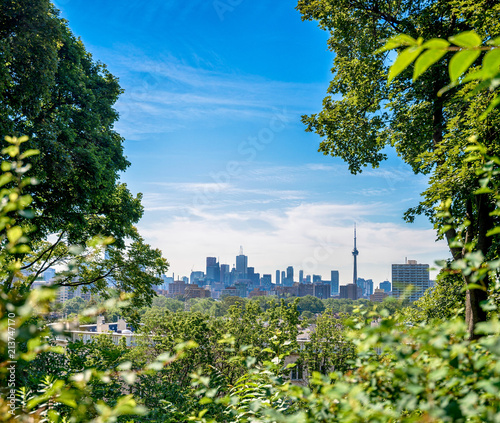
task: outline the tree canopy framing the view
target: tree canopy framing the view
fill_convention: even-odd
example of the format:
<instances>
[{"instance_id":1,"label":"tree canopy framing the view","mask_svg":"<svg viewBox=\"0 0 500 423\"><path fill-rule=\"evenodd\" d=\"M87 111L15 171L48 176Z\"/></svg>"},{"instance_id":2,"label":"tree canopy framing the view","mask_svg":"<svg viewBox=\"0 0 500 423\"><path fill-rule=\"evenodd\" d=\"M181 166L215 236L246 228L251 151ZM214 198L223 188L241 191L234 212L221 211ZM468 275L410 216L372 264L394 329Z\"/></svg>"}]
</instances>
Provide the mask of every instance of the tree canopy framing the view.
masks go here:
<instances>
[{"instance_id":1,"label":"tree canopy framing the view","mask_svg":"<svg viewBox=\"0 0 500 423\"><path fill-rule=\"evenodd\" d=\"M392 146L403 160L417 173L429 175L429 187L423 194L423 201L404 215L411 222L417 214L425 214L435 226L439 237L445 237L455 260L462 259L470 250L454 246L457 236L456 227L468 222L464 244L488 258L498 256L497 243L487 234L495 227L496 217L490 215L496 203L489 193L477 192L481 185L479 173L484 163L469 160L466 150L473 135L485 145L490 156L500 154L500 113L495 109L488 109L493 94L485 90L475 90L477 84L473 79L461 86L450 86L447 62L449 58L446 54L427 51L420 57L416 71L418 79L414 80L414 73L406 66L424 50L423 40L438 38L441 49L448 38L459 43L467 37L457 35L473 31L480 40L492 40L500 34L500 2L459 0L449 1L358 1L300 0L297 7L304 19L317 20L322 28L330 32L329 47L335 54L332 80L320 113L302 117L308 131L321 135L320 152L341 158L346 161L352 173L358 173L366 166L378 167L386 157L386 148ZM487 275L480 289L468 289L466 311L471 337L476 323L486 319L486 313L479 304L487 299L489 280ZM402 66L389 70L392 60L388 52L398 39L415 40L415 45L407 47L397 59ZM461 66L452 66L452 83L462 74L479 54L459 51ZM447 217L435 207L451 198ZM392 40L393 44L382 50L383 40ZM451 215L456 225L449 225ZM485 119L484 110L490 111Z\"/></svg>"},{"instance_id":2,"label":"tree canopy framing the view","mask_svg":"<svg viewBox=\"0 0 500 423\"><path fill-rule=\"evenodd\" d=\"M130 164L124 155L122 137L113 129L119 115L113 107L122 91L118 79L109 72L104 64L94 60L81 41L73 35L66 22L49 0L21 1L8 0L2 3L0 11L0 133L4 135L29 136L29 147L37 149L41 154L26 158L38 183L26 186L25 190L33 199L31 217L22 224L30 226L31 254L24 254L22 272L29 275L24 280L24 289L29 290L35 279L50 267L62 268L72 262L74 272L56 280L59 285L82 286L93 292L105 291L111 279L118 290L135 291L137 306L150 302L154 294L152 287L162 282L159 276L167 270L169 264L161 256L161 252L145 243L134 226L143 215L142 194L134 196L118 177ZM113 239L113 245L109 246L106 258L101 246L98 253L86 244L96 236ZM12 288L12 284L6 280L2 287L6 291ZM81 246L77 255L75 245Z\"/></svg>"}]
</instances>

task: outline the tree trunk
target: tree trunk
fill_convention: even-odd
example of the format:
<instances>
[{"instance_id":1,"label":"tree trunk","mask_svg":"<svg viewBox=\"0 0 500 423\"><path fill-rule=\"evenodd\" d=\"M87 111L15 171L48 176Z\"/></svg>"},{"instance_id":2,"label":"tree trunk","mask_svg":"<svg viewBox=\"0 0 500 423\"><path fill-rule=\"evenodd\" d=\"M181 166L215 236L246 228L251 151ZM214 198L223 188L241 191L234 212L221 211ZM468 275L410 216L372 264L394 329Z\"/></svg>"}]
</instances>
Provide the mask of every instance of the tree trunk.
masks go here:
<instances>
[{"instance_id":1,"label":"tree trunk","mask_svg":"<svg viewBox=\"0 0 500 423\"><path fill-rule=\"evenodd\" d=\"M467 289L466 298L466 319L469 335L469 339L473 340L480 337L475 333L476 324L487 320L487 313L482 309L482 304L488 300L489 278L487 274L482 280L475 283L482 286L478 288ZM492 245L492 241L491 237L486 236L487 232L493 227L493 220L490 214L492 207L490 200L487 194L480 194L475 196L476 204L476 212L477 220L474 229L477 235L477 239L476 250L482 252L485 258ZM470 276L464 277L466 284L470 285Z\"/></svg>"},{"instance_id":2,"label":"tree trunk","mask_svg":"<svg viewBox=\"0 0 500 423\"><path fill-rule=\"evenodd\" d=\"M488 293L486 289L467 289L466 296L466 323L468 328L469 336L470 341L481 337L474 332L477 324L487 320L487 312L485 312L481 306L481 303L487 301L488 297ZM467 284L469 278L464 276ZM485 279L487 288L487 278L486 277Z\"/></svg>"}]
</instances>

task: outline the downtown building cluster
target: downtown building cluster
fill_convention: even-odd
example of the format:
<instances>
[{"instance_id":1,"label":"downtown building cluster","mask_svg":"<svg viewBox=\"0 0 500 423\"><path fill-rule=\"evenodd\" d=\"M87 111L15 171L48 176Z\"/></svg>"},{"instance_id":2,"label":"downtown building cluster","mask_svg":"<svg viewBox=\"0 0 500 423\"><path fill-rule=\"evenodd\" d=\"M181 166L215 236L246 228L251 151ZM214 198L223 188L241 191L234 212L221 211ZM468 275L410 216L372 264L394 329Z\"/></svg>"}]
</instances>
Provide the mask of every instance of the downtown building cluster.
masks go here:
<instances>
[{"instance_id":1,"label":"downtown building cluster","mask_svg":"<svg viewBox=\"0 0 500 423\"><path fill-rule=\"evenodd\" d=\"M339 285L339 270L331 270L329 279L325 280L321 275L305 275L303 269L296 273L293 266L289 266L284 270L275 270L274 279L272 274L261 274L255 271L254 267L248 266L248 256L244 255L241 248L232 268L227 264L222 264L214 257L206 257L206 271L192 271L189 278L185 277L174 281L174 277L164 277L164 284L157 289L158 294L174 298L180 296L187 298L203 298L208 297L218 299L228 296L249 297L273 295L279 298L296 297L311 295L321 299L332 298L343 298L355 300L364 298L379 302L391 295L397 298L408 298L411 302L421 297L427 288L431 287L432 283L429 279L429 264L419 264L413 260L408 260L403 264L392 264L392 283L388 281L381 282L378 289L374 289L374 283L372 279L365 279L357 276L357 257L356 238L353 252L354 262L353 282L346 285Z\"/></svg>"}]
</instances>

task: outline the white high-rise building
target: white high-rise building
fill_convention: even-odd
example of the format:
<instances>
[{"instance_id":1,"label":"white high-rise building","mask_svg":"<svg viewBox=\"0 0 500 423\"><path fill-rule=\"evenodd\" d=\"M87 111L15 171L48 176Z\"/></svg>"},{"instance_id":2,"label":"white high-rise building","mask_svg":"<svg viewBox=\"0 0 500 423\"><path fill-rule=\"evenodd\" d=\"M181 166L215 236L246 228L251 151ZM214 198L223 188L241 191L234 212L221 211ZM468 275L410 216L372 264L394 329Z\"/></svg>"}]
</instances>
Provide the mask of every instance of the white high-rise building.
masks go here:
<instances>
[{"instance_id":1,"label":"white high-rise building","mask_svg":"<svg viewBox=\"0 0 500 423\"><path fill-rule=\"evenodd\" d=\"M408 299L412 302L422 297L426 289L430 288L429 271L429 264L420 264L415 260L406 260L405 264L392 264L392 295L397 298L403 298L406 293ZM412 286L411 292L407 292L408 286Z\"/></svg>"}]
</instances>

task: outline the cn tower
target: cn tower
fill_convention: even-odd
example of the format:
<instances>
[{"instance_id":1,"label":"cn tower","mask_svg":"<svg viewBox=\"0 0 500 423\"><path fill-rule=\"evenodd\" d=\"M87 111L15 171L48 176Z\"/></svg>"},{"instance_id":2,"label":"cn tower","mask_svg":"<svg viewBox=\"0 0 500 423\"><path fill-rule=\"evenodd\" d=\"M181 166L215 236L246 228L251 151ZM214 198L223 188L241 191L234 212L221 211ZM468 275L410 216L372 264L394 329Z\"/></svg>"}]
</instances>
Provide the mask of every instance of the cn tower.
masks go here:
<instances>
[{"instance_id":1,"label":"cn tower","mask_svg":"<svg viewBox=\"0 0 500 423\"><path fill-rule=\"evenodd\" d=\"M357 257L359 253L359 252L356 247L356 224L354 224L354 248L352 252L353 257L354 261L353 276L353 283L356 284L357 282Z\"/></svg>"}]
</instances>

